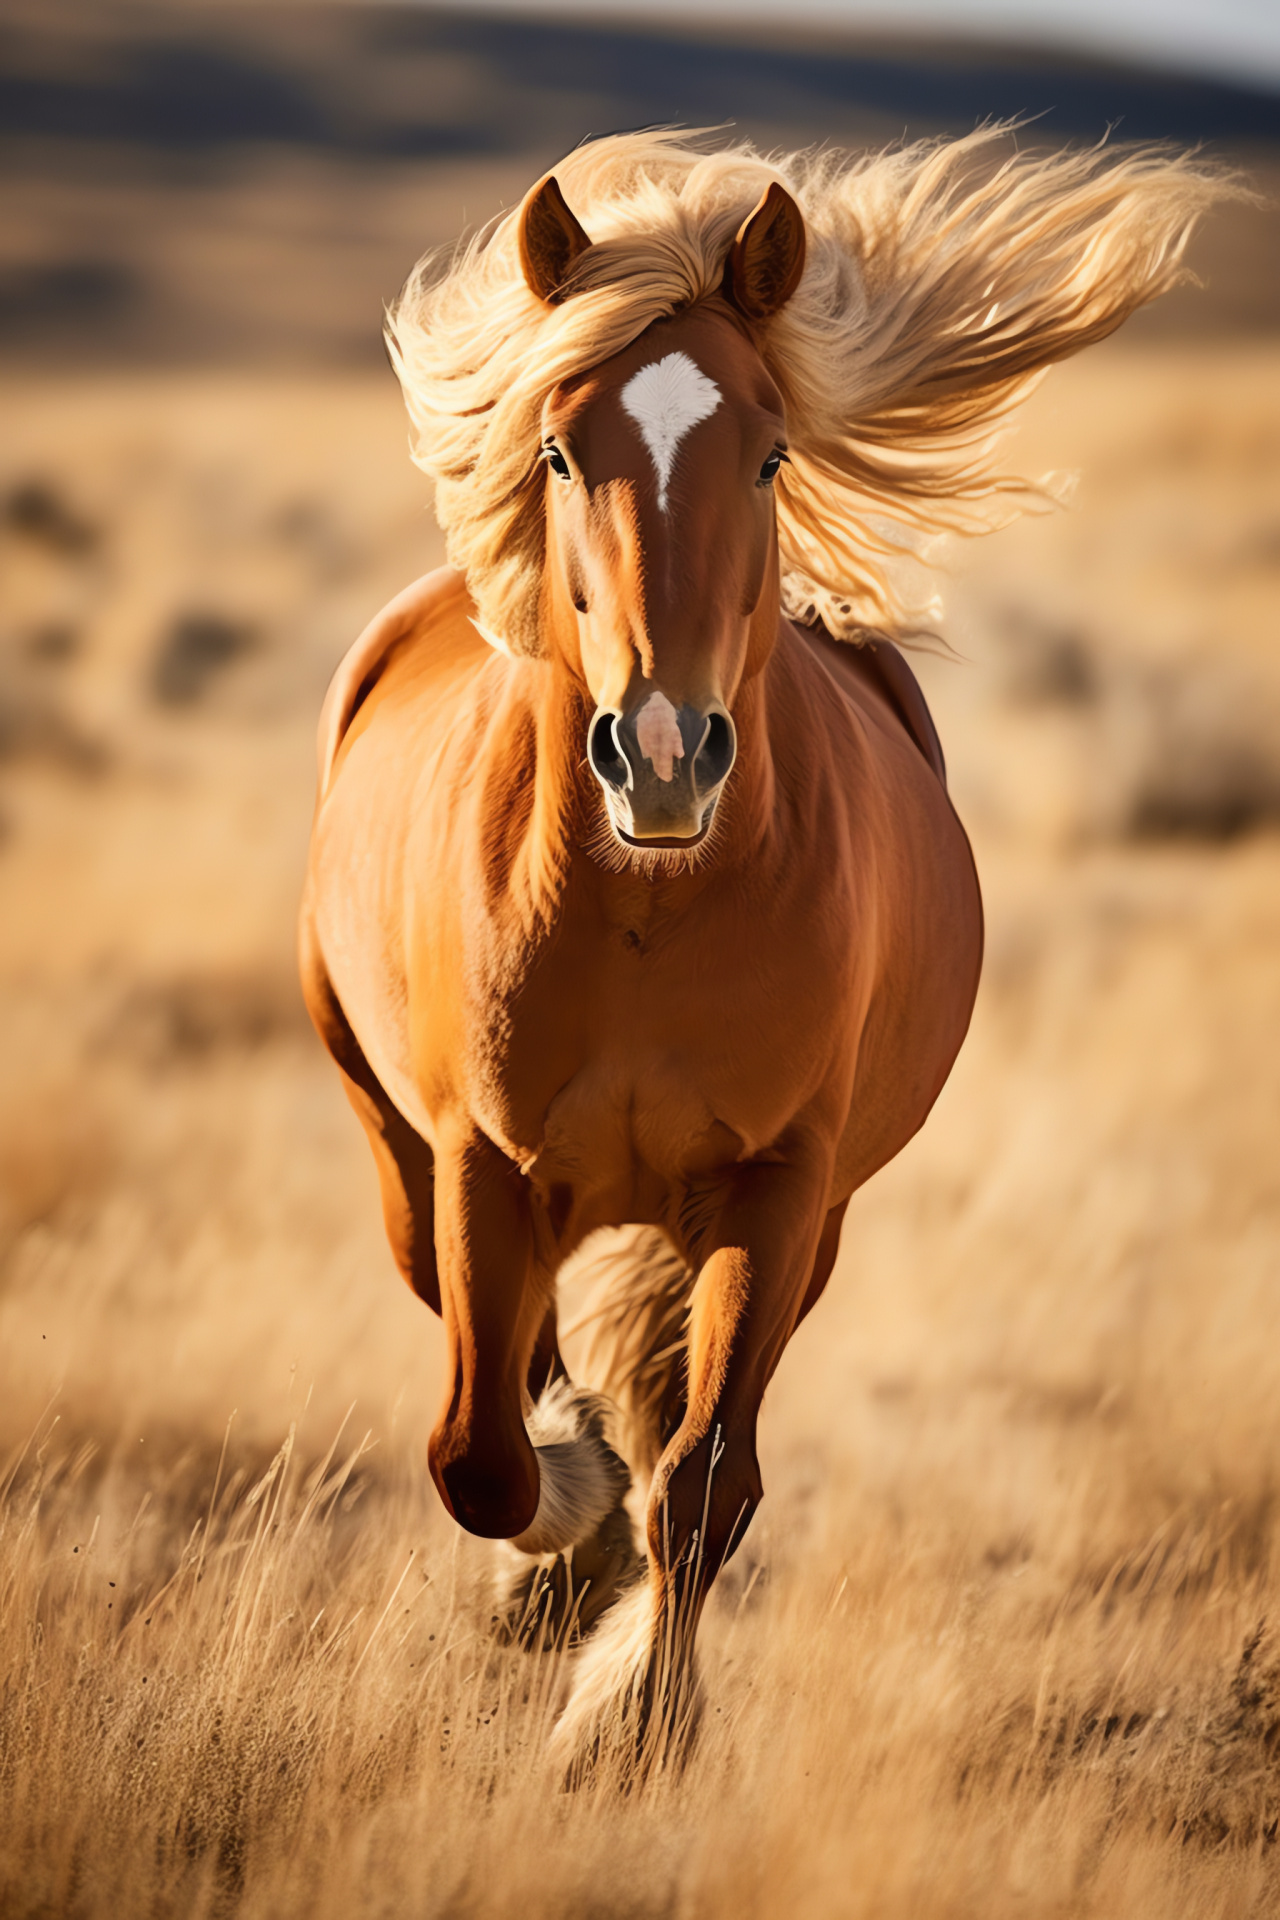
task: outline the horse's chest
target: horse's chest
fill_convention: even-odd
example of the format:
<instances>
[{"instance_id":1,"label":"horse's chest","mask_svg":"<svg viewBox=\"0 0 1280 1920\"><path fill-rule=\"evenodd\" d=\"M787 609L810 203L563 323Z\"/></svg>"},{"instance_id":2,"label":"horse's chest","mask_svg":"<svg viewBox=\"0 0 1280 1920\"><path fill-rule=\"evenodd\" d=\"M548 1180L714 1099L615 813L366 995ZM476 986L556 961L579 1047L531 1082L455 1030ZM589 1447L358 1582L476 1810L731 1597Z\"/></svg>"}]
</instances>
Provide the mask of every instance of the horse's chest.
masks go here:
<instances>
[{"instance_id":1,"label":"horse's chest","mask_svg":"<svg viewBox=\"0 0 1280 1920\"><path fill-rule=\"evenodd\" d=\"M496 1022L484 1006L477 1006L477 1041L487 1063L478 1092L491 1130L511 1143L531 1179L545 1190L567 1190L586 1208L633 1219L659 1209L672 1190L713 1177L774 1141L811 1091L829 1051L794 995L764 970L743 965L743 946L716 942L700 949L625 925L568 932L521 981Z\"/></svg>"},{"instance_id":2,"label":"horse's chest","mask_svg":"<svg viewBox=\"0 0 1280 1920\"><path fill-rule=\"evenodd\" d=\"M722 1105L742 1121L741 1103L717 1095L716 1076L708 1064L690 1057L676 1058L654 1046L623 1056L606 1049L587 1059L555 1093L545 1108L539 1149L529 1171L546 1182L568 1181L577 1191L643 1189L651 1179L665 1189L711 1175L737 1161L747 1144L742 1133L716 1111Z\"/></svg>"}]
</instances>

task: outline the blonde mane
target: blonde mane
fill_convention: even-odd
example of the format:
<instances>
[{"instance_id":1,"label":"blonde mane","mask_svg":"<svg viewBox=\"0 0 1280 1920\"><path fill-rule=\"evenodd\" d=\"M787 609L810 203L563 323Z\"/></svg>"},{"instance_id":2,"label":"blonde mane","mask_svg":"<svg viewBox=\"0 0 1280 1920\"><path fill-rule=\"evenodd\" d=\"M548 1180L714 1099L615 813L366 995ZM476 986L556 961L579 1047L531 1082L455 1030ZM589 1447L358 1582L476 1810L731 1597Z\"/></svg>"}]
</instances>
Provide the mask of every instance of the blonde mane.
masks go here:
<instances>
[{"instance_id":1,"label":"blonde mane","mask_svg":"<svg viewBox=\"0 0 1280 1920\"><path fill-rule=\"evenodd\" d=\"M613 357L654 322L719 292L730 242L771 181L781 181L802 207L809 235L806 267L797 292L753 337L786 402L791 459L775 483L786 610L852 640L868 628L908 635L920 612L905 602L898 563L942 532L983 533L1045 495L1036 482L994 470L996 429L1051 364L1110 333L1133 311L1183 278L1182 256L1195 219L1212 199L1239 189L1217 168L1161 147L1022 152L1010 127L989 127L958 140L929 141L868 156L819 151L763 157L746 144L708 152L705 137L662 131L610 136L577 149L554 170L567 201L595 243L575 262L562 304L547 307L526 287L517 252L518 210L500 218L450 257L423 260L388 316L388 345L413 424L415 461L432 479L450 561L466 575L482 628L515 652L536 653L544 547L543 474L538 457L541 408L554 387Z\"/></svg>"}]
</instances>

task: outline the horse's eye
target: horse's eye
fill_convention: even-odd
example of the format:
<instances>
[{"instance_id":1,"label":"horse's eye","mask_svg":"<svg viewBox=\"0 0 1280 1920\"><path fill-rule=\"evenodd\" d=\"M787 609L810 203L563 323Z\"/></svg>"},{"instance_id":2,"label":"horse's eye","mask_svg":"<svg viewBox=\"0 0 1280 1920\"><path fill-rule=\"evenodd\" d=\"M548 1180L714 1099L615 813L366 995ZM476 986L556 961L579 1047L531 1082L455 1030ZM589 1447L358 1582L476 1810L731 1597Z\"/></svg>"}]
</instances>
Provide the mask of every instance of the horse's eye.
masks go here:
<instances>
[{"instance_id":1,"label":"horse's eye","mask_svg":"<svg viewBox=\"0 0 1280 1920\"><path fill-rule=\"evenodd\" d=\"M760 471L758 484L765 486L771 484L778 472L782 463L787 457L781 449L775 449L765 460Z\"/></svg>"},{"instance_id":2,"label":"horse's eye","mask_svg":"<svg viewBox=\"0 0 1280 1920\"><path fill-rule=\"evenodd\" d=\"M564 456L557 446L550 444L542 449L543 456L552 471L558 478L567 480L572 478L569 466Z\"/></svg>"}]
</instances>

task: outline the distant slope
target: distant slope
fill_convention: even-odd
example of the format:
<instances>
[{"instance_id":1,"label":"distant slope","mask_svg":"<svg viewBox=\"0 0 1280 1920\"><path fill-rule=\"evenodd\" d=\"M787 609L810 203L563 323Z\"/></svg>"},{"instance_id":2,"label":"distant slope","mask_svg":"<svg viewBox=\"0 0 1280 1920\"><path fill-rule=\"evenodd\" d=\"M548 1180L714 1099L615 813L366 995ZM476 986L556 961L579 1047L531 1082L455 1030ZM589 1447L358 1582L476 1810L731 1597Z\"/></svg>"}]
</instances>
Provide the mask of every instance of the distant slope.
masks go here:
<instances>
[{"instance_id":1,"label":"distant slope","mask_svg":"<svg viewBox=\"0 0 1280 1920\"><path fill-rule=\"evenodd\" d=\"M1280 143L1280 98L1272 91L1033 51L903 41L877 45L830 37L738 34L713 27L637 27L387 6L280 5L180 6L121 11L48 4L10 18L0 46L0 123L10 136L36 134L80 143L123 140L191 154L248 142L286 143L362 155L410 156L522 150L546 142L568 147L589 132L674 120L811 123L824 133L867 118L913 131L959 131L991 116L1043 115L1050 135L1097 137L1117 125L1128 138Z\"/></svg>"},{"instance_id":2,"label":"distant slope","mask_svg":"<svg viewBox=\"0 0 1280 1920\"><path fill-rule=\"evenodd\" d=\"M103 7L86 0L3 0L0 37L0 356L32 363L347 362L377 354L381 311L419 253L512 202L536 174L585 137L640 124L724 125L767 146L883 144L900 138L962 131L991 118L1032 116L1022 139L1167 138L1241 156L1266 184L1280 176L1280 98L1264 90L1019 50L757 30L751 37L708 24L625 26L374 4L155 0ZM1210 293L1173 296L1145 325L1169 330L1268 331L1280 324L1280 256L1274 216L1236 207L1211 222L1196 257Z\"/></svg>"}]
</instances>

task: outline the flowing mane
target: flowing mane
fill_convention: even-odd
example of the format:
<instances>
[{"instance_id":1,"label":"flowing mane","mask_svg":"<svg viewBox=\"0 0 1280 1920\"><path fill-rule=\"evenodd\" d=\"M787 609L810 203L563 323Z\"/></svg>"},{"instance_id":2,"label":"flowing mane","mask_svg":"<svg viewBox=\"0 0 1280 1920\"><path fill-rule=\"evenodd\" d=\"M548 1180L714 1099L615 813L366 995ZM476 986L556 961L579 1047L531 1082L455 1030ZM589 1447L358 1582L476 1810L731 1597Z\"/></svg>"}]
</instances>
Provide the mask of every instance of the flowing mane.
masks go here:
<instances>
[{"instance_id":1,"label":"flowing mane","mask_svg":"<svg viewBox=\"0 0 1280 1920\"><path fill-rule=\"evenodd\" d=\"M1010 127L985 127L960 140L924 142L867 156L818 151L764 157L745 144L708 152L704 138L663 131L608 136L575 150L555 170L568 201L594 242L573 264L561 304L547 306L530 291L519 265L517 210L500 217L453 255L422 260L387 318L388 347L413 421L415 462L432 478L450 562L466 575L485 634L513 653L536 654L544 533L538 422L547 394L619 352L653 323L718 293L732 237L771 181L782 182L803 210L809 241L803 280L782 310L755 330L755 345L786 400L791 456L776 485L785 610L853 641L870 628L908 637L922 613L907 602L894 564L941 532L983 533L1045 494L1034 481L994 469L995 430L1050 364L1111 333L1129 314L1183 277L1182 256L1197 215L1232 184L1212 165L1158 146L1022 152Z\"/></svg>"}]
</instances>

